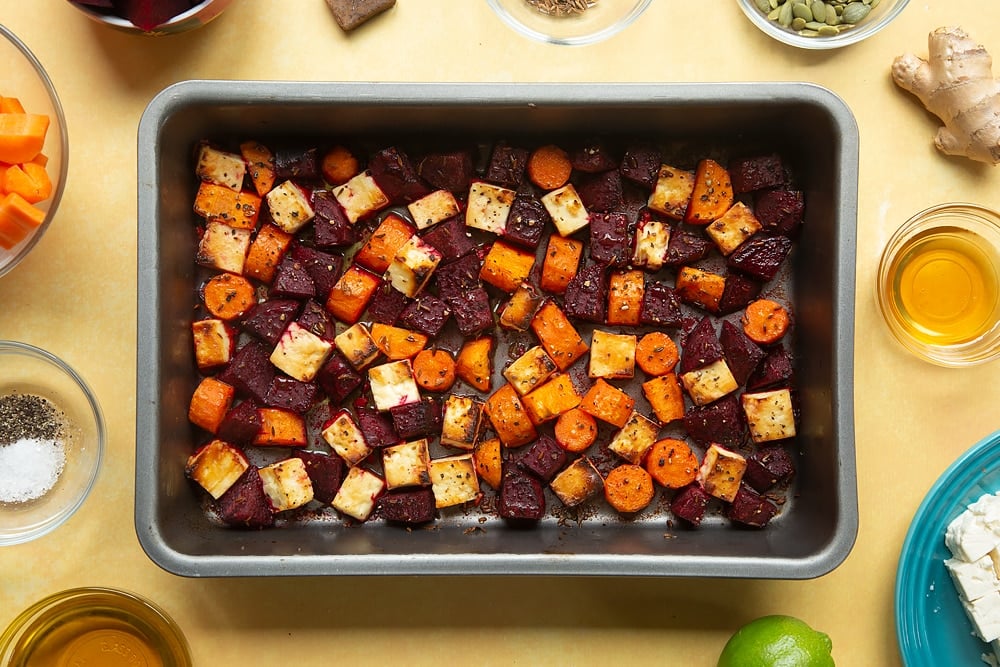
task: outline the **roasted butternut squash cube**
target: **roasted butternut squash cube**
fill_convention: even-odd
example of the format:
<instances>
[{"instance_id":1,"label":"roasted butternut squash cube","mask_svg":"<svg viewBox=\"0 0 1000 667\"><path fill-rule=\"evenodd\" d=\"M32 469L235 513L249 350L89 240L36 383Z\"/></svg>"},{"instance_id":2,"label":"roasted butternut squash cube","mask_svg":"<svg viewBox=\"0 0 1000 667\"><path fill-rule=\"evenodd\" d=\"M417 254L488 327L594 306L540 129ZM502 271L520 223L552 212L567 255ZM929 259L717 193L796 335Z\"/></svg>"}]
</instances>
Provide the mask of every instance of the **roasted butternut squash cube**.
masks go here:
<instances>
[{"instance_id":1,"label":"roasted butternut squash cube","mask_svg":"<svg viewBox=\"0 0 1000 667\"><path fill-rule=\"evenodd\" d=\"M577 392L569 376L560 373L524 397L524 405L530 419L537 425L556 418L563 413L580 405L582 398Z\"/></svg>"},{"instance_id":2,"label":"roasted butternut squash cube","mask_svg":"<svg viewBox=\"0 0 1000 667\"><path fill-rule=\"evenodd\" d=\"M573 184L569 183L559 188L551 191L541 197L541 201L549 214L560 236L568 236L588 226L590 219L589 214Z\"/></svg>"},{"instance_id":3,"label":"roasted butternut squash cube","mask_svg":"<svg viewBox=\"0 0 1000 667\"><path fill-rule=\"evenodd\" d=\"M375 321L371 326L370 332L371 338L382 354L392 361L412 358L427 346L428 337L421 333L402 328L380 323Z\"/></svg>"},{"instance_id":4,"label":"roasted butternut squash cube","mask_svg":"<svg viewBox=\"0 0 1000 667\"><path fill-rule=\"evenodd\" d=\"M384 273L389 267L399 250L417 232L411 224L395 213L389 213L381 221L358 252L354 255L354 261L378 274Z\"/></svg>"},{"instance_id":5,"label":"roasted butternut squash cube","mask_svg":"<svg viewBox=\"0 0 1000 667\"><path fill-rule=\"evenodd\" d=\"M484 260L480 275L482 280L508 293L513 293L529 278L535 259L534 253L498 240L493 243Z\"/></svg>"},{"instance_id":6,"label":"roasted butternut squash cube","mask_svg":"<svg viewBox=\"0 0 1000 667\"><path fill-rule=\"evenodd\" d=\"M686 212L684 220L689 224L706 225L722 216L732 206L734 199L734 194L730 176L727 170L720 164L714 160L706 158L699 161L696 171L694 186L690 203Z\"/></svg>"},{"instance_id":7,"label":"roasted butternut squash cube","mask_svg":"<svg viewBox=\"0 0 1000 667\"><path fill-rule=\"evenodd\" d=\"M210 376L202 379L191 397L188 414L189 421L211 433L215 434L232 404L235 394L235 388L228 384Z\"/></svg>"},{"instance_id":8,"label":"roasted butternut squash cube","mask_svg":"<svg viewBox=\"0 0 1000 667\"><path fill-rule=\"evenodd\" d=\"M331 290L327 298L325 307L336 318L348 324L354 324L358 320L382 283L381 278L367 271L356 264L352 264L343 274Z\"/></svg>"},{"instance_id":9,"label":"roasted butternut squash cube","mask_svg":"<svg viewBox=\"0 0 1000 667\"><path fill-rule=\"evenodd\" d=\"M793 405L789 389L782 388L769 391L753 393L746 393L741 397L743 408L747 418L751 437L755 443L761 443L794 437L796 433Z\"/></svg>"},{"instance_id":10,"label":"roasted butternut squash cube","mask_svg":"<svg viewBox=\"0 0 1000 667\"><path fill-rule=\"evenodd\" d=\"M655 186L647 201L647 206L653 210L675 220L683 220L693 193L695 180L695 172L683 170L663 163L659 169Z\"/></svg>"},{"instance_id":11,"label":"roasted butternut squash cube","mask_svg":"<svg viewBox=\"0 0 1000 667\"><path fill-rule=\"evenodd\" d=\"M738 247L751 236L762 229L762 226L754 214L752 209L742 202L736 202L726 213L706 227L706 233L715 243L721 253L728 256Z\"/></svg>"},{"instance_id":12,"label":"roasted butternut squash cube","mask_svg":"<svg viewBox=\"0 0 1000 667\"><path fill-rule=\"evenodd\" d=\"M314 490L304 462L301 458L289 458L258 469L264 491L270 501L275 512L285 511L301 507L314 499Z\"/></svg>"},{"instance_id":13,"label":"roasted butternut squash cube","mask_svg":"<svg viewBox=\"0 0 1000 667\"><path fill-rule=\"evenodd\" d=\"M413 486L425 486L430 484L430 459L428 443L427 439L421 439L388 447L382 450L382 460L386 485L389 490Z\"/></svg>"},{"instance_id":14,"label":"roasted butternut squash cube","mask_svg":"<svg viewBox=\"0 0 1000 667\"><path fill-rule=\"evenodd\" d=\"M563 504L568 507L575 507L603 491L604 479L588 457L582 456L568 466L551 481L550 487Z\"/></svg>"},{"instance_id":15,"label":"roasted butternut squash cube","mask_svg":"<svg viewBox=\"0 0 1000 667\"><path fill-rule=\"evenodd\" d=\"M478 181L470 186L468 195L465 222L466 226L499 235L503 234L506 228L506 223L516 195L515 190Z\"/></svg>"},{"instance_id":16,"label":"roasted butternut squash cube","mask_svg":"<svg viewBox=\"0 0 1000 667\"><path fill-rule=\"evenodd\" d=\"M258 408L258 415L260 428L252 443L259 446L271 446L304 447L307 443L306 427L302 416L290 410L278 408Z\"/></svg>"},{"instance_id":17,"label":"roasted butternut squash cube","mask_svg":"<svg viewBox=\"0 0 1000 667\"><path fill-rule=\"evenodd\" d=\"M502 476L502 461L501 448L502 444L499 438L488 438L479 442L473 452L473 458L479 479L486 482L495 489L499 489Z\"/></svg>"},{"instance_id":18,"label":"roasted butternut squash cube","mask_svg":"<svg viewBox=\"0 0 1000 667\"><path fill-rule=\"evenodd\" d=\"M632 378L634 374L637 336L629 334L616 334L600 330L594 330L592 335L591 350L588 371L589 378Z\"/></svg>"},{"instance_id":19,"label":"roasted butternut squash cube","mask_svg":"<svg viewBox=\"0 0 1000 667\"><path fill-rule=\"evenodd\" d=\"M218 439L214 439L196 451L186 462L185 471L188 477L204 488L213 498L218 499L240 478L250 465L242 450Z\"/></svg>"},{"instance_id":20,"label":"roasted butternut squash cube","mask_svg":"<svg viewBox=\"0 0 1000 667\"><path fill-rule=\"evenodd\" d=\"M456 360L456 375L471 386L483 392L488 392L491 386L493 369L492 356L494 341L490 336L465 341L462 346Z\"/></svg>"},{"instance_id":21,"label":"roasted butternut squash cube","mask_svg":"<svg viewBox=\"0 0 1000 667\"><path fill-rule=\"evenodd\" d=\"M271 224L264 224L259 230L250 245L245 262L244 273L247 277L256 279L266 284L271 284L278 266L290 248L294 236Z\"/></svg>"},{"instance_id":22,"label":"roasted butternut squash cube","mask_svg":"<svg viewBox=\"0 0 1000 667\"><path fill-rule=\"evenodd\" d=\"M251 230L255 229L261 205L261 198L253 192L235 191L227 187L206 182L202 182L196 195L194 203L194 210L197 214L205 219L223 223L234 228Z\"/></svg>"},{"instance_id":23,"label":"roasted butternut squash cube","mask_svg":"<svg viewBox=\"0 0 1000 667\"><path fill-rule=\"evenodd\" d=\"M679 271L675 283L676 293L681 300L686 303L699 306L709 312L716 313L719 309L719 304L725 290L726 277L703 269L684 266Z\"/></svg>"},{"instance_id":24,"label":"roasted butternut squash cube","mask_svg":"<svg viewBox=\"0 0 1000 667\"><path fill-rule=\"evenodd\" d=\"M630 463L637 465L641 464L644 455L656 441L659 431L659 426L638 412L633 411L625 425L615 434L609 444L608 449Z\"/></svg>"},{"instance_id":25,"label":"roasted butternut squash cube","mask_svg":"<svg viewBox=\"0 0 1000 667\"><path fill-rule=\"evenodd\" d=\"M342 513L360 521L367 520L375 506L377 499L385 489L385 483L383 479L374 473L359 467L351 467L345 479L330 505Z\"/></svg>"},{"instance_id":26,"label":"roasted butternut squash cube","mask_svg":"<svg viewBox=\"0 0 1000 667\"><path fill-rule=\"evenodd\" d=\"M537 438L537 432L520 397L510 384L506 383L487 399L484 410L492 425L497 436L506 447L518 447L533 441Z\"/></svg>"},{"instance_id":27,"label":"roasted butternut squash cube","mask_svg":"<svg viewBox=\"0 0 1000 667\"><path fill-rule=\"evenodd\" d=\"M440 509L475 501L480 495L480 489L472 453L432 460L430 466L430 474L436 509Z\"/></svg>"},{"instance_id":28,"label":"roasted butternut squash cube","mask_svg":"<svg viewBox=\"0 0 1000 667\"><path fill-rule=\"evenodd\" d=\"M586 393L583 398L580 407L583 411L596 418L620 428L624 427L628 421L635 407L635 400L623 391L606 382L603 378L599 378Z\"/></svg>"},{"instance_id":29,"label":"roasted butternut squash cube","mask_svg":"<svg viewBox=\"0 0 1000 667\"><path fill-rule=\"evenodd\" d=\"M419 229L424 230L459 214L460 210L459 204L452 193L447 190L441 189L430 193L410 203L407 207L410 214Z\"/></svg>"},{"instance_id":30,"label":"roasted butternut squash cube","mask_svg":"<svg viewBox=\"0 0 1000 667\"><path fill-rule=\"evenodd\" d=\"M560 371L564 371L587 352L589 348L565 314L554 301L546 301L537 312L531 322L531 327L541 344Z\"/></svg>"},{"instance_id":31,"label":"roasted butternut squash cube","mask_svg":"<svg viewBox=\"0 0 1000 667\"><path fill-rule=\"evenodd\" d=\"M577 274L584 245L580 240L554 235L550 235L543 261L540 282L541 289L552 294L564 294L569 283Z\"/></svg>"},{"instance_id":32,"label":"roasted butternut squash cube","mask_svg":"<svg viewBox=\"0 0 1000 667\"><path fill-rule=\"evenodd\" d=\"M684 400L681 385L675 373L669 372L664 375L650 379L642 385L643 392L656 417L661 423L666 424L684 417L685 411Z\"/></svg>"},{"instance_id":33,"label":"roasted butternut squash cube","mask_svg":"<svg viewBox=\"0 0 1000 667\"><path fill-rule=\"evenodd\" d=\"M367 170L358 174L333 190L334 197L341 206L349 222L353 224L388 206L391 201Z\"/></svg>"},{"instance_id":34,"label":"roasted butternut squash cube","mask_svg":"<svg viewBox=\"0 0 1000 667\"><path fill-rule=\"evenodd\" d=\"M451 395L445 398L443 418L440 440L442 445L468 450L474 449L480 435L483 402L472 397Z\"/></svg>"},{"instance_id":35,"label":"roasted butternut squash cube","mask_svg":"<svg viewBox=\"0 0 1000 667\"><path fill-rule=\"evenodd\" d=\"M340 410L325 424L321 434L322 438L330 447L332 451L343 459L347 464L352 466L356 465L368 457L373 450L368 444L360 428L349 412L345 410Z\"/></svg>"},{"instance_id":36,"label":"roasted butternut squash cube","mask_svg":"<svg viewBox=\"0 0 1000 667\"><path fill-rule=\"evenodd\" d=\"M713 442L706 451L699 471L697 480L708 494L727 502L732 502L738 491L747 466L746 460L742 455L724 448Z\"/></svg>"},{"instance_id":37,"label":"roasted butternut squash cube","mask_svg":"<svg viewBox=\"0 0 1000 667\"><path fill-rule=\"evenodd\" d=\"M610 277L608 295L607 323L611 325L617 325L636 326L640 324L640 318L641 308L644 291L644 279L643 272L639 270L613 272Z\"/></svg>"},{"instance_id":38,"label":"roasted butternut squash cube","mask_svg":"<svg viewBox=\"0 0 1000 667\"><path fill-rule=\"evenodd\" d=\"M527 351L507 367L503 372L504 376L517 392L522 396L530 392L549 378L558 368L541 346L535 346Z\"/></svg>"}]
</instances>

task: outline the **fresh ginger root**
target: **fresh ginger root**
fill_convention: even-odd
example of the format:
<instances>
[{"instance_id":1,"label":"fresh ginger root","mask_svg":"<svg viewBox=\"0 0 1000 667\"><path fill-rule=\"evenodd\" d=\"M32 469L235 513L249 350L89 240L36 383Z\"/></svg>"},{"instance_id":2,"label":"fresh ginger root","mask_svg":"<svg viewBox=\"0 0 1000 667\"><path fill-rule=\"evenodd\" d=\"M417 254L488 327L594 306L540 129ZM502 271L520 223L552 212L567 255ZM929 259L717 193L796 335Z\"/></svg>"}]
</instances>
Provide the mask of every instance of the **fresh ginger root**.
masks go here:
<instances>
[{"instance_id":1,"label":"fresh ginger root","mask_svg":"<svg viewBox=\"0 0 1000 667\"><path fill-rule=\"evenodd\" d=\"M938 131L934 141L937 148L946 154L964 156L977 161L995 164L1000 163L1000 82L992 76L992 58L982 45L977 44L960 28L943 27L933 31L928 38L928 59L924 60L912 54L899 55L893 62L891 73L896 84L918 97L928 111L939 117L945 123Z\"/></svg>"}]
</instances>

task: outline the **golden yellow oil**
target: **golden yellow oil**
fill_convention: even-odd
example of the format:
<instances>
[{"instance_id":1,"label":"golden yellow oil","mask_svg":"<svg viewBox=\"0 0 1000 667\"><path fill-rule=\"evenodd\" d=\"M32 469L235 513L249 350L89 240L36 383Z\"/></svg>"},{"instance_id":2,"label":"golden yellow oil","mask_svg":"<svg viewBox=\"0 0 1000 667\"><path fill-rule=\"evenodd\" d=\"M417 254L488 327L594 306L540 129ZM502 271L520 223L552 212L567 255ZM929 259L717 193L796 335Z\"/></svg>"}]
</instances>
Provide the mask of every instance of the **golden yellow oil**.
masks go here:
<instances>
[{"instance_id":1,"label":"golden yellow oil","mask_svg":"<svg viewBox=\"0 0 1000 667\"><path fill-rule=\"evenodd\" d=\"M1000 261L994 248L979 235L957 227L942 227L915 236L901 247L890 269L893 299L903 326L914 339L931 345L956 345L974 340L990 330L1000 315L1000 281L996 272Z\"/></svg>"}]
</instances>

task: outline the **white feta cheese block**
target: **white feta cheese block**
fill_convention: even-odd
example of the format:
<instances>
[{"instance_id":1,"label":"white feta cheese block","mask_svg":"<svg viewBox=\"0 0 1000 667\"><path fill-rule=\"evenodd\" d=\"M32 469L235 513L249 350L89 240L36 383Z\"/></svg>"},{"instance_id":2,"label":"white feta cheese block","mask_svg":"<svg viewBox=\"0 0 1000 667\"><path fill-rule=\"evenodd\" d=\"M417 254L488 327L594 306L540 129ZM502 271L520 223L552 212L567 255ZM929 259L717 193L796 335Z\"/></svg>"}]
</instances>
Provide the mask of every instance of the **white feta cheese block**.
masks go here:
<instances>
[{"instance_id":1,"label":"white feta cheese block","mask_svg":"<svg viewBox=\"0 0 1000 667\"><path fill-rule=\"evenodd\" d=\"M541 197L541 201L549 214L560 236L569 236L589 225L589 214L575 188L571 183L547 193Z\"/></svg>"},{"instance_id":2,"label":"white feta cheese block","mask_svg":"<svg viewBox=\"0 0 1000 667\"><path fill-rule=\"evenodd\" d=\"M293 378L303 382L308 382L312 381L329 356L333 349L333 345L297 323L292 321L286 328L270 356L271 363L277 368Z\"/></svg>"},{"instance_id":3,"label":"white feta cheese block","mask_svg":"<svg viewBox=\"0 0 1000 667\"><path fill-rule=\"evenodd\" d=\"M226 187L237 192L241 191L246 172L246 164L241 155L221 150L205 144L200 147L196 167L196 174L200 180Z\"/></svg>"},{"instance_id":4,"label":"white feta cheese block","mask_svg":"<svg viewBox=\"0 0 1000 667\"><path fill-rule=\"evenodd\" d=\"M199 449L187 459L185 471L187 475L206 490L213 498L218 499L240 478L249 466L249 462L241 450L221 440L215 439Z\"/></svg>"},{"instance_id":5,"label":"white feta cheese block","mask_svg":"<svg viewBox=\"0 0 1000 667\"><path fill-rule=\"evenodd\" d=\"M390 201L369 172L365 171L358 174L333 190L334 196L343 209L348 221L352 224L369 215L388 206Z\"/></svg>"},{"instance_id":6,"label":"white feta cheese block","mask_svg":"<svg viewBox=\"0 0 1000 667\"><path fill-rule=\"evenodd\" d=\"M338 455L351 466L356 465L369 456L372 450L368 445L363 434L349 412L341 409L322 431L321 435L326 443L331 447L332 451Z\"/></svg>"},{"instance_id":7,"label":"white feta cheese block","mask_svg":"<svg viewBox=\"0 0 1000 667\"><path fill-rule=\"evenodd\" d=\"M634 410L625 424L613 437L607 448L631 464L639 465L642 461L643 457L656 440L659 432L659 425Z\"/></svg>"},{"instance_id":8,"label":"white feta cheese block","mask_svg":"<svg viewBox=\"0 0 1000 667\"><path fill-rule=\"evenodd\" d=\"M428 442L425 438L416 441L408 442L384 448L382 452L383 469L385 474L385 481L388 489L392 489L413 486L425 486L430 484L430 459Z\"/></svg>"},{"instance_id":9,"label":"white feta cheese block","mask_svg":"<svg viewBox=\"0 0 1000 667\"><path fill-rule=\"evenodd\" d=\"M314 218L315 212L306 193L291 181L286 181L271 190L265 197L271 217L275 224L277 226L287 233L294 234Z\"/></svg>"},{"instance_id":10,"label":"white feta cheese block","mask_svg":"<svg viewBox=\"0 0 1000 667\"><path fill-rule=\"evenodd\" d=\"M423 230L450 218L460 213L460 206L451 191L441 189L433 192L411 203L407 207L412 219L419 229Z\"/></svg>"},{"instance_id":11,"label":"white feta cheese block","mask_svg":"<svg viewBox=\"0 0 1000 667\"><path fill-rule=\"evenodd\" d=\"M258 471L263 485L263 489L270 501L273 509L277 512L298 508L310 502L314 496L314 490L303 461L298 458L289 458L261 468Z\"/></svg>"},{"instance_id":12,"label":"white feta cheese block","mask_svg":"<svg viewBox=\"0 0 1000 667\"><path fill-rule=\"evenodd\" d=\"M632 378L634 374L637 336L629 334L617 334L595 329L592 334L588 371L588 377L593 378Z\"/></svg>"},{"instance_id":13,"label":"white feta cheese block","mask_svg":"<svg viewBox=\"0 0 1000 667\"><path fill-rule=\"evenodd\" d=\"M746 460L742 455L723 448L716 444L711 444L706 452L698 473L697 480L708 494L727 502L732 502L738 490L747 466Z\"/></svg>"},{"instance_id":14,"label":"white feta cheese block","mask_svg":"<svg viewBox=\"0 0 1000 667\"><path fill-rule=\"evenodd\" d=\"M361 369L375 360L379 354L379 350L366 327L361 323L356 323L336 336L333 343L337 349L355 369Z\"/></svg>"},{"instance_id":15,"label":"white feta cheese block","mask_svg":"<svg viewBox=\"0 0 1000 667\"><path fill-rule=\"evenodd\" d=\"M385 488L385 482L381 477L369 471L359 467L352 467L330 505L340 512L360 521L364 521L370 516L378 497Z\"/></svg>"},{"instance_id":16,"label":"white feta cheese block","mask_svg":"<svg viewBox=\"0 0 1000 667\"><path fill-rule=\"evenodd\" d=\"M535 346L527 351L512 363L503 371L503 375L517 392L522 397L543 383L558 369L542 346Z\"/></svg>"},{"instance_id":17,"label":"white feta cheese block","mask_svg":"<svg viewBox=\"0 0 1000 667\"><path fill-rule=\"evenodd\" d=\"M670 239L670 226L661 220L649 219L642 222L637 229L633 264L637 267L641 267L650 271L659 271L665 263Z\"/></svg>"},{"instance_id":18,"label":"white feta cheese block","mask_svg":"<svg viewBox=\"0 0 1000 667\"><path fill-rule=\"evenodd\" d=\"M724 215L706 226L706 233L715 243L721 254L728 256L745 241L762 228L751 208L741 202L736 202Z\"/></svg>"},{"instance_id":19,"label":"white feta cheese block","mask_svg":"<svg viewBox=\"0 0 1000 667\"><path fill-rule=\"evenodd\" d=\"M478 441L482 422L483 402L471 397L451 395L446 398L444 406L440 439L440 444L467 450L472 450Z\"/></svg>"},{"instance_id":20,"label":"white feta cheese block","mask_svg":"<svg viewBox=\"0 0 1000 667\"><path fill-rule=\"evenodd\" d=\"M976 634L985 642L991 642L1000 638L1000 592L994 591L972 601L962 601L963 607L972 624Z\"/></svg>"},{"instance_id":21,"label":"white feta cheese block","mask_svg":"<svg viewBox=\"0 0 1000 667\"><path fill-rule=\"evenodd\" d=\"M991 592L1000 590L1000 578L998 580L991 557L987 555L972 563L953 558L945 560L944 564L959 592L966 601L974 601Z\"/></svg>"},{"instance_id":22,"label":"white feta cheese block","mask_svg":"<svg viewBox=\"0 0 1000 667\"><path fill-rule=\"evenodd\" d=\"M997 535L973 511L965 511L948 525L945 535L945 541L946 545L955 557L968 562L974 562L986 555L997 546L999 540Z\"/></svg>"},{"instance_id":23,"label":"white feta cheese block","mask_svg":"<svg viewBox=\"0 0 1000 667\"><path fill-rule=\"evenodd\" d=\"M199 265L241 275L244 270L246 259L251 243L252 230L246 229L238 229L217 221L209 221L200 240L195 260Z\"/></svg>"},{"instance_id":24,"label":"white feta cheese block","mask_svg":"<svg viewBox=\"0 0 1000 667\"><path fill-rule=\"evenodd\" d=\"M478 181L470 186L468 197L465 222L466 226L499 235L503 234L506 228L506 222L516 195L514 190Z\"/></svg>"},{"instance_id":25,"label":"white feta cheese block","mask_svg":"<svg viewBox=\"0 0 1000 667\"><path fill-rule=\"evenodd\" d=\"M480 494L479 484L472 453L432 460L430 468L432 488L435 498L435 506L439 509L474 501Z\"/></svg>"},{"instance_id":26,"label":"white feta cheese block","mask_svg":"<svg viewBox=\"0 0 1000 667\"><path fill-rule=\"evenodd\" d=\"M400 360L372 367L368 372L371 392L378 411L387 411L393 407L411 404L420 401L419 389L414 378L411 365L409 360Z\"/></svg>"},{"instance_id":27,"label":"white feta cheese block","mask_svg":"<svg viewBox=\"0 0 1000 667\"><path fill-rule=\"evenodd\" d=\"M752 393L745 393L741 398L743 409L746 415L752 440L756 443L760 443L794 437L796 433L793 406L790 391L786 388L771 391Z\"/></svg>"},{"instance_id":28,"label":"white feta cheese block","mask_svg":"<svg viewBox=\"0 0 1000 667\"><path fill-rule=\"evenodd\" d=\"M681 375L680 379L686 391L696 405L706 405L736 390L739 386L724 359L720 359L706 366L690 371Z\"/></svg>"},{"instance_id":29,"label":"white feta cheese block","mask_svg":"<svg viewBox=\"0 0 1000 667\"><path fill-rule=\"evenodd\" d=\"M442 259L442 255L439 251L415 234L397 251L385 274L393 288L410 298L414 298L426 285L434 271Z\"/></svg>"}]
</instances>

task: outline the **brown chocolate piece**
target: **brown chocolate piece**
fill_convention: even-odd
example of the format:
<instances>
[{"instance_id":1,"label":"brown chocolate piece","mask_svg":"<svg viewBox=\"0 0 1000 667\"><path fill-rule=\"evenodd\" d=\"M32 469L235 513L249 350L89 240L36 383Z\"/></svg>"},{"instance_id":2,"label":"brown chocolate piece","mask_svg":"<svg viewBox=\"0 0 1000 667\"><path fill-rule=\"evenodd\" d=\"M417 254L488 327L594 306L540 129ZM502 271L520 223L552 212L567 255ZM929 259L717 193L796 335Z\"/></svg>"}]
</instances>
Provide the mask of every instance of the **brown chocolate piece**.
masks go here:
<instances>
[{"instance_id":1,"label":"brown chocolate piece","mask_svg":"<svg viewBox=\"0 0 1000 667\"><path fill-rule=\"evenodd\" d=\"M326 0L331 10L337 23L342 30L347 31L352 30L368 20L390 8L396 4L396 0Z\"/></svg>"}]
</instances>

